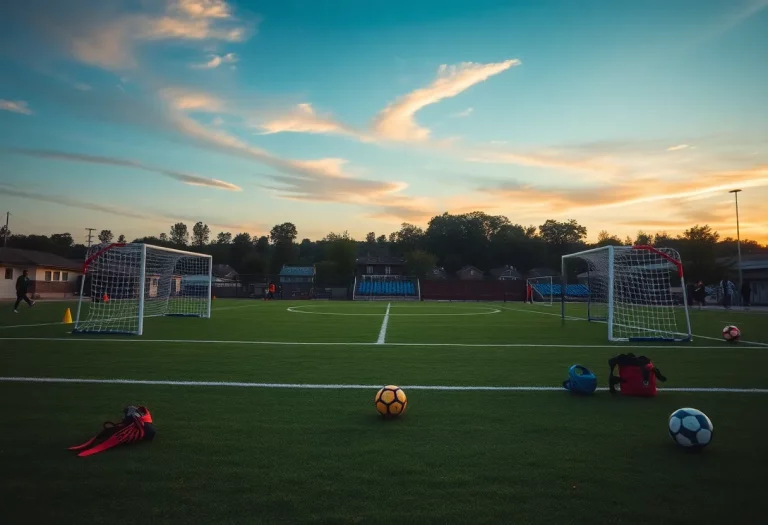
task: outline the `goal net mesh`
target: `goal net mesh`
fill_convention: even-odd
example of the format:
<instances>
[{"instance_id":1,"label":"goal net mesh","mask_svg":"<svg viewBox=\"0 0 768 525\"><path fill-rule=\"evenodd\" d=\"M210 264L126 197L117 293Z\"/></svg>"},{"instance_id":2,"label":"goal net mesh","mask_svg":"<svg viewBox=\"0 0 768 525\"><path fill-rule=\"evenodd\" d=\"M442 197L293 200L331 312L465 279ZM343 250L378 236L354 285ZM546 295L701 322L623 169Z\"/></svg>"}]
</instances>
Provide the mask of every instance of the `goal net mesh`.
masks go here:
<instances>
[{"instance_id":1,"label":"goal net mesh","mask_svg":"<svg viewBox=\"0 0 768 525\"><path fill-rule=\"evenodd\" d=\"M210 317L210 280L211 260L210 256L140 244L120 245L99 245L91 248L86 262L86 274L77 314L74 332L117 333L142 334L143 318L163 316L183 316Z\"/></svg>"},{"instance_id":2,"label":"goal net mesh","mask_svg":"<svg viewBox=\"0 0 768 525\"><path fill-rule=\"evenodd\" d=\"M420 297L420 287L418 279L404 276L382 275L366 275L359 278L355 285L354 300L418 300Z\"/></svg>"},{"instance_id":3,"label":"goal net mesh","mask_svg":"<svg viewBox=\"0 0 768 525\"><path fill-rule=\"evenodd\" d=\"M550 306L553 304L553 300L555 293L555 288L553 284L553 280L551 276L542 277L528 278L526 281L526 285L530 287L530 295L528 295L528 291L526 291L527 298L531 303L536 304Z\"/></svg>"},{"instance_id":4,"label":"goal net mesh","mask_svg":"<svg viewBox=\"0 0 768 525\"><path fill-rule=\"evenodd\" d=\"M690 339L690 325L684 294L683 272L679 254L674 249L636 246L632 247L606 247L563 256L564 289L560 290L563 301L563 317L585 318L591 321L603 321L609 324L609 339L616 341L665 340L679 341Z\"/></svg>"}]
</instances>

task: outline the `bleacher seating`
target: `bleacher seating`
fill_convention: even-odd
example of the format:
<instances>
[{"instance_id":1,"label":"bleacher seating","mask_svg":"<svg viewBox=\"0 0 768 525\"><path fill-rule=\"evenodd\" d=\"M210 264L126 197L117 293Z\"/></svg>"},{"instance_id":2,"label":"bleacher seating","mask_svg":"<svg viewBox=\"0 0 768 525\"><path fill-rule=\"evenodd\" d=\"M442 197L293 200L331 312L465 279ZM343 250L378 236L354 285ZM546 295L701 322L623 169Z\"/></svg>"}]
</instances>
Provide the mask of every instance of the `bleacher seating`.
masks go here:
<instances>
[{"instance_id":1,"label":"bleacher seating","mask_svg":"<svg viewBox=\"0 0 768 525\"><path fill-rule=\"evenodd\" d=\"M413 282L409 280L363 280L357 283L356 297L361 299L368 298L385 298L389 297L398 298L418 298L417 290Z\"/></svg>"},{"instance_id":2,"label":"bleacher seating","mask_svg":"<svg viewBox=\"0 0 768 525\"><path fill-rule=\"evenodd\" d=\"M567 284L565 291L566 298L588 298L590 293L587 286L583 284ZM561 296L562 288L560 284L553 284L545 283L543 284L538 284L534 285L535 290L543 296L547 296L551 293L553 297L557 298Z\"/></svg>"}]
</instances>

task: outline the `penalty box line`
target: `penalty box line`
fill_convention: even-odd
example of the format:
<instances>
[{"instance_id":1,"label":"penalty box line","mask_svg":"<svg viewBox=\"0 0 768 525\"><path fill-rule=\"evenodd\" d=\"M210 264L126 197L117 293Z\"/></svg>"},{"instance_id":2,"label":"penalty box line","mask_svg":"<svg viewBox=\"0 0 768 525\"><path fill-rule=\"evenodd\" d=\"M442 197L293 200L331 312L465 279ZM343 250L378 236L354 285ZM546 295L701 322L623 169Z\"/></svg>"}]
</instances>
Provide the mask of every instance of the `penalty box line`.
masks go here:
<instances>
[{"instance_id":1,"label":"penalty box line","mask_svg":"<svg viewBox=\"0 0 768 525\"><path fill-rule=\"evenodd\" d=\"M508 311L515 312L519 312L542 315L551 316L562 318L562 314L525 309L505 307L503 306L496 307ZM768 343L764 343L752 341L740 340L739 342L743 344L753 345L763 347L768 347ZM722 341L722 339L714 337L695 334L691 334L695 338L699 338L716 341ZM588 322L587 319L575 317L568 316L564 317L566 321L579 321ZM598 323L605 324L605 321L597 321Z\"/></svg>"},{"instance_id":2,"label":"penalty box line","mask_svg":"<svg viewBox=\"0 0 768 525\"><path fill-rule=\"evenodd\" d=\"M727 350L735 348L748 349L758 349L754 347L736 346L724 343L717 346L696 346L688 344L660 344L656 345L616 343L612 344L541 344L511 343L429 343L407 342L317 342L234 340L155 339L131 338L91 337L75 335L68 337L0 337L0 341L36 341L59 342L93 343L174 344L185 344L196 345L205 344L214 345L265 346L308 346L367 347L380 346L416 348L420 347L473 348L553 348L576 349L664 349Z\"/></svg>"},{"instance_id":3,"label":"penalty box line","mask_svg":"<svg viewBox=\"0 0 768 525\"><path fill-rule=\"evenodd\" d=\"M169 386L257 388L290 389L328 389L369 390L379 389L382 385L344 384L277 383L208 381L106 379L72 378L38 377L0 377L0 382L19 383L51 383L130 385ZM563 387L547 386L463 386L441 385L404 385L400 388L407 390L460 391L479 391L566 392ZM762 388L688 387L659 388L659 392L718 393L768 394L768 389ZM610 389L600 386L597 391L605 392Z\"/></svg>"}]
</instances>

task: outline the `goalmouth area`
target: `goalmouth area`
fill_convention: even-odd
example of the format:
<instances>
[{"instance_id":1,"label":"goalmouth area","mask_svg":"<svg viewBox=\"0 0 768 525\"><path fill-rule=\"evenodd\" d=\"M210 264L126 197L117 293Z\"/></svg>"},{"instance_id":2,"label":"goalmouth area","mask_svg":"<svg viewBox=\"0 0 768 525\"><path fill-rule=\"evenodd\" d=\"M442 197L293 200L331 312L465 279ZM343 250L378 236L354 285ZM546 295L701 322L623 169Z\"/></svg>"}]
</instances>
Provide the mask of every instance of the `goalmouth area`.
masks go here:
<instances>
[{"instance_id":1,"label":"goalmouth area","mask_svg":"<svg viewBox=\"0 0 768 525\"><path fill-rule=\"evenodd\" d=\"M71 334L72 326L60 323L64 310L76 303L42 302L17 314L0 313L0 400L5 432L0 433L1 490L5 497L0 515L6 523L59 521L64 515L92 522L135 521L135 513L116 512L115 501L136 501L142 518L160 522L271 522L571 523L589 508L601 523L642 523L650 505L660 522L760 522L768 509L763 493L768 431L768 312L691 310L692 343L609 343L604 324L560 317L560 309L534 303L215 300L209 318L158 317L145 319L143 335ZM65 449L95 434L104 420L116 420L129 403L148 406L158 429L156 441L112 450L91 458L76 458ZM623 351L650 356L668 379L654 399L623 398L607 393L608 359ZM700 455L678 450L666 433L667 418L674 409L691 406L706 412L715 425L714 443ZM376 390L387 383L403 387L410 403L402 419L380 420L372 404ZM560 388L570 365L578 363L596 372L600 390L591 398L573 397ZM734 345L723 342L719 331L728 323L741 328L743 341ZM617 503L606 513L605 498Z\"/></svg>"}]
</instances>

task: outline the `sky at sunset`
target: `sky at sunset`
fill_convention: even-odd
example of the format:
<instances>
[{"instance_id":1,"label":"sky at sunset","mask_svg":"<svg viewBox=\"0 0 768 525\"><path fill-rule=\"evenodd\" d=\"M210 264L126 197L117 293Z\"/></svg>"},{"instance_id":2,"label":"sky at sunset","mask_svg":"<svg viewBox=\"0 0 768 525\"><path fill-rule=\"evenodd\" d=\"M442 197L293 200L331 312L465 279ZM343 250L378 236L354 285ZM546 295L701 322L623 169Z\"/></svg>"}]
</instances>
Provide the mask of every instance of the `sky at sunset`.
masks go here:
<instances>
[{"instance_id":1,"label":"sky at sunset","mask_svg":"<svg viewBox=\"0 0 768 525\"><path fill-rule=\"evenodd\" d=\"M467 0L419 1L27 0L3 6L0 21L0 212L10 211L12 233L70 232L82 243L86 226L132 237L168 232L171 223L205 221L212 230L264 234L276 223L294 222L302 239L346 230L359 239L370 231L387 235L405 221L424 226L433 215L481 210L526 225L573 218L587 227L591 241L604 229L623 238L640 230L676 234L693 225L708 223L723 236L736 236L732 188L740 188L741 238L768 241L768 0Z\"/></svg>"}]
</instances>

